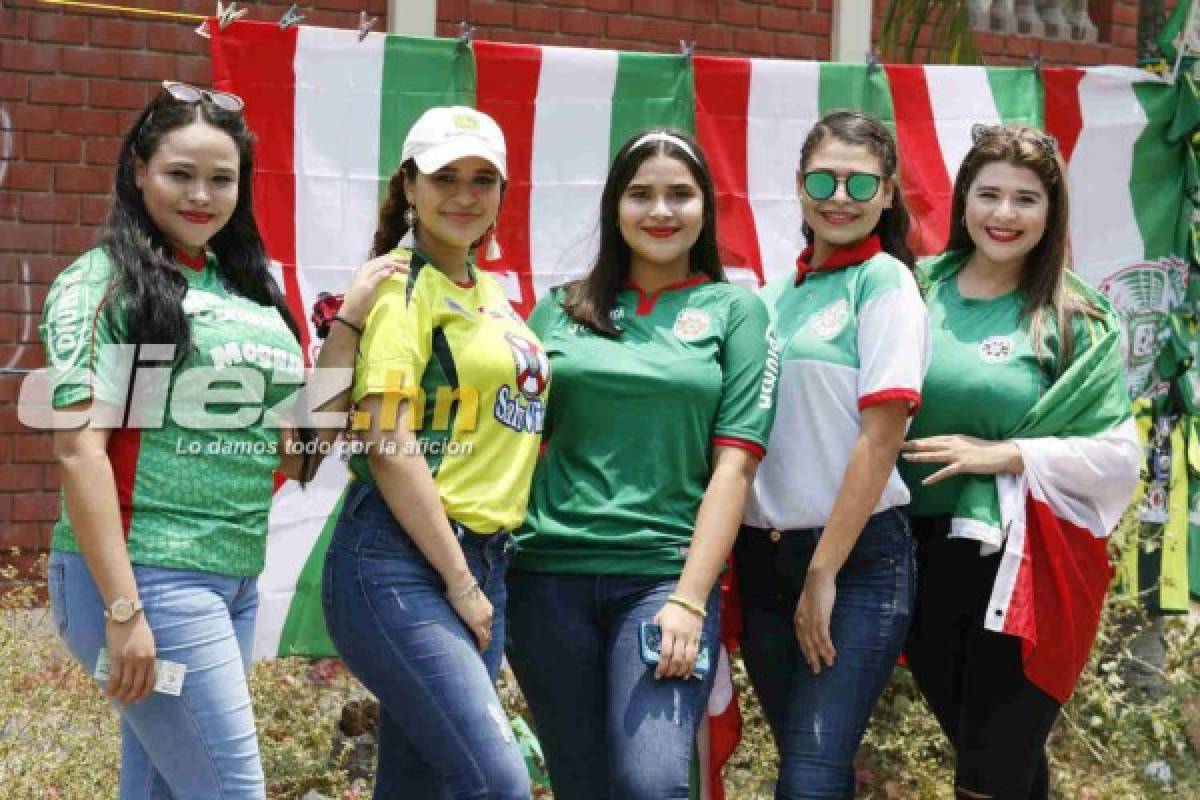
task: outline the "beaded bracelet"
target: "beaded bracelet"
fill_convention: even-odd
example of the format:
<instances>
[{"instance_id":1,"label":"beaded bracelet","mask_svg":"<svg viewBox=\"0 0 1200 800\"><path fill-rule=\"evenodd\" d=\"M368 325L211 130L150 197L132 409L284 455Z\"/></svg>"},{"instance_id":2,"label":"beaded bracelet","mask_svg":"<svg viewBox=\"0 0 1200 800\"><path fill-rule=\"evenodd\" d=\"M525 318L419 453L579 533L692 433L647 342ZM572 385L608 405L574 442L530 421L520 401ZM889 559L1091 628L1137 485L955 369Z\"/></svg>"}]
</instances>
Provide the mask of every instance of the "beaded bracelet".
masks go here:
<instances>
[{"instance_id":1,"label":"beaded bracelet","mask_svg":"<svg viewBox=\"0 0 1200 800\"><path fill-rule=\"evenodd\" d=\"M456 593L452 594L447 591L446 598L452 603L459 602L480 589L476 580L473 577L470 583Z\"/></svg>"},{"instance_id":2,"label":"beaded bracelet","mask_svg":"<svg viewBox=\"0 0 1200 800\"><path fill-rule=\"evenodd\" d=\"M667 597L667 602L677 605L697 615L702 619L707 617L707 611L702 607L677 594L672 594Z\"/></svg>"}]
</instances>

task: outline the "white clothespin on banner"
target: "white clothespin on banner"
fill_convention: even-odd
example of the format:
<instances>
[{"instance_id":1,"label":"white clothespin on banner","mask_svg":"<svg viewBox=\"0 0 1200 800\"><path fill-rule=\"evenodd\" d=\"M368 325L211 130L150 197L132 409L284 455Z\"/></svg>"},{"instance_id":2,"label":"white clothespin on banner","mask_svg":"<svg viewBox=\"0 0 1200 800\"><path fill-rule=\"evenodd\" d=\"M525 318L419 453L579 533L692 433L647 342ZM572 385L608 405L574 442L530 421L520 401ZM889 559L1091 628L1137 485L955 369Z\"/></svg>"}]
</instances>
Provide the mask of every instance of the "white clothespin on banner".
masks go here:
<instances>
[{"instance_id":1,"label":"white clothespin on banner","mask_svg":"<svg viewBox=\"0 0 1200 800\"><path fill-rule=\"evenodd\" d=\"M194 30L197 35L207 39L211 39L211 35L208 29L208 20L204 19Z\"/></svg>"},{"instance_id":2,"label":"white clothespin on banner","mask_svg":"<svg viewBox=\"0 0 1200 800\"><path fill-rule=\"evenodd\" d=\"M681 55L685 58L685 60L690 62L693 56L695 49L695 42L681 39L679 42L681 51Z\"/></svg>"},{"instance_id":3,"label":"white clothespin on banner","mask_svg":"<svg viewBox=\"0 0 1200 800\"><path fill-rule=\"evenodd\" d=\"M366 11L360 11L358 29L358 41L361 43L379 20L375 17L369 17Z\"/></svg>"},{"instance_id":4,"label":"white clothespin on banner","mask_svg":"<svg viewBox=\"0 0 1200 800\"><path fill-rule=\"evenodd\" d=\"M238 9L236 0L227 7L225 7L224 3L218 0L217 5L216 13L219 23L219 28L223 30L235 21L246 15L249 9Z\"/></svg>"},{"instance_id":5,"label":"white clothespin on banner","mask_svg":"<svg viewBox=\"0 0 1200 800\"><path fill-rule=\"evenodd\" d=\"M306 18L305 16L297 13L298 7L294 2L284 13L280 19L278 25L282 31L297 24Z\"/></svg>"},{"instance_id":6,"label":"white clothespin on banner","mask_svg":"<svg viewBox=\"0 0 1200 800\"><path fill-rule=\"evenodd\" d=\"M474 33L474 28L465 21L460 21L457 37L459 49L464 49L469 47L472 41Z\"/></svg>"}]
</instances>

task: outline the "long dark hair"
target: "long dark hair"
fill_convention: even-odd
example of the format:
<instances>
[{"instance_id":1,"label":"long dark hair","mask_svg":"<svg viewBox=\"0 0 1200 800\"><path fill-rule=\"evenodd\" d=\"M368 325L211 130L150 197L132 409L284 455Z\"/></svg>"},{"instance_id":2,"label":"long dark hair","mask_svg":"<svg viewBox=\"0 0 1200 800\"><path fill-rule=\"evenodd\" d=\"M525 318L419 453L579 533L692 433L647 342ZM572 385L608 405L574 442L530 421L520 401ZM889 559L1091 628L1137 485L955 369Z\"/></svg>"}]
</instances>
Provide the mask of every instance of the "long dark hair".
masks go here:
<instances>
[{"instance_id":1,"label":"long dark hair","mask_svg":"<svg viewBox=\"0 0 1200 800\"><path fill-rule=\"evenodd\" d=\"M136 181L136 163L151 160L166 134L200 121L226 133L233 141L239 154L238 199L229 221L206 243L218 259L217 270L229 289L261 305L275 307L298 343L303 341L300 328L270 271L265 247L253 214L253 138L240 114L216 107L206 97L194 103L179 101L164 91L142 111L125 137L117 164L113 202L101 243L113 262L115 284L128 342L137 346L152 344L173 344L176 363L182 362L193 350L191 330L182 306L188 283L176 262L171 245L149 216ZM305 444L316 438L313 429L301 426L296 435ZM310 455L303 455L301 481L310 479ZM110 305L105 312L112 322L117 309Z\"/></svg>"},{"instance_id":2,"label":"long dark hair","mask_svg":"<svg viewBox=\"0 0 1200 800\"><path fill-rule=\"evenodd\" d=\"M177 361L185 358L192 348L191 333L182 303L188 286L166 238L150 218L135 179L137 159L148 163L166 135L199 120L226 133L235 143L239 156L238 199L230 220L207 244L218 258L218 272L231 290L259 304L275 307L299 343L302 339L299 326L288 307L283 293L269 271L267 253L253 214L253 140L240 113L226 111L203 99L195 103L181 102L164 91L139 116L124 139L116 170L114 200L101 243L113 261L122 310L126 320L128 342L135 344L174 344Z\"/></svg>"},{"instance_id":3,"label":"long dark hair","mask_svg":"<svg viewBox=\"0 0 1200 800\"><path fill-rule=\"evenodd\" d=\"M1071 317L1078 313L1100 317L1100 312L1067 285L1065 279L1069 258L1069 201L1063 166L1053 139L1035 128L1008 126L978 127L973 134L975 141L959 168L953 192L948 250L972 252L976 247L966 227L965 216L967 194L982 168L991 163L1000 162L1029 169L1038 177L1049 200L1046 228L1041 239L1025 257L1018 279L1018 288L1024 297L1023 314L1031 320L1031 335L1035 348L1040 346L1044 318L1047 314L1056 322L1060 344L1060 371L1071 361L1074 345Z\"/></svg>"},{"instance_id":4,"label":"long dark hair","mask_svg":"<svg viewBox=\"0 0 1200 800\"><path fill-rule=\"evenodd\" d=\"M620 331L612 322L610 316L618 295L629 275L631 251L620 230L618 206L623 193L643 163L651 157L662 155L676 159L686 165L701 191L703 202L702 228L698 239L690 251L690 268L718 283L726 280L718 250L715 193L710 171L699 145L691 135L674 128L654 128L636 132L617 152L610 167L601 197L599 250L590 272L583 278L567 284L563 307L570 317L598 333L611 336L618 336ZM686 143L687 149L665 137L671 137Z\"/></svg>"},{"instance_id":5,"label":"long dark hair","mask_svg":"<svg viewBox=\"0 0 1200 800\"><path fill-rule=\"evenodd\" d=\"M898 163L898 150L893 136L879 120L865 113L854 110L837 110L827 114L816 122L801 147L800 171L804 172L817 148L831 137L846 144L863 147L880 160L883 180L893 185L892 207L884 210L871 234L879 236L882 249L913 269L916 259L908 242L911 221L897 177ZM802 226L806 240L812 242L814 233L806 221Z\"/></svg>"},{"instance_id":6,"label":"long dark hair","mask_svg":"<svg viewBox=\"0 0 1200 800\"><path fill-rule=\"evenodd\" d=\"M392 251L409 231L409 226L405 218L405 213L410 206L404 191L405 181L414 184L418 178L418 169L413 158L403 162L389 180L387 194L379 212L379 217L370 252L370 258L378 257ZM496 224L494 220L485 233L470 246L472 251L483 244L495 228ZM501 209L507 184L504 180L501 184ZM497 219L500 212L498 208Z\"/></svg>"}]
</instances>

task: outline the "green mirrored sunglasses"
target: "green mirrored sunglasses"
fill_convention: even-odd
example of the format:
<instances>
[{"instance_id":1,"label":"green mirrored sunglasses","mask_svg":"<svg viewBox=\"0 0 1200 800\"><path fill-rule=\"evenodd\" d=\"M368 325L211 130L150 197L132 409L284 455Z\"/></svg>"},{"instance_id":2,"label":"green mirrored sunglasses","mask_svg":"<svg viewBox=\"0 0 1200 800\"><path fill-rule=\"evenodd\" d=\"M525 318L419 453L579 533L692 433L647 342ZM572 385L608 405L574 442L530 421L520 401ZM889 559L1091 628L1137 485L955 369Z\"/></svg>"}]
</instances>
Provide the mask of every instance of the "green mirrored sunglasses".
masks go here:
<instances>
[{"instance_id":1,"label":"green mirrored sunglasses","mask_svg":"<svg viewBox=\"0 0 1200 800\"><path fill-rule=\"evenodd\" d=\"M857 202L867 202L876 196L882 183L881 176L869 173L853 172L847 174L843 180L829 170L813 170L803 174L803 185L806 193L814 200L826 200L834 195L839 184L843 184L847 196Z\"/></svg>"}]
</instances>

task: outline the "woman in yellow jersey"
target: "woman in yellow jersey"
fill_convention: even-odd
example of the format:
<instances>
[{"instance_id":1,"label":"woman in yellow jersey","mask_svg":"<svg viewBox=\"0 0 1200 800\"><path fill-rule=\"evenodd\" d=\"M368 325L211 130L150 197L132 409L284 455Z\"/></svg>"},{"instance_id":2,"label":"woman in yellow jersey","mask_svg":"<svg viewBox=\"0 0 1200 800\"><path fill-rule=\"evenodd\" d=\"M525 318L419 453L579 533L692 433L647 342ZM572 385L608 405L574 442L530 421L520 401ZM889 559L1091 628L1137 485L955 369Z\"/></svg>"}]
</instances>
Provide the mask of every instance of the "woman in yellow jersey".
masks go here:
<instances>
[{"instance_id":1,"label":"woman in yellow jersey","mask_svg":"<svg viewBox=\"0 0 1200 800\"><path fill-rule=\"evenodd\" d=\"M331 638L350 669L380 700L379 759L375 798L529 798L527 773L494 687L504 645L505 576L512 528L522 521L542 430L550 369L542 346L509 305L502 287L473 264L472 250L490 234L499 210L507 172L504 135L492 119L468 107L430 109L417 121L404 142L401 167L391 179L369 261L358 283L408 260L408 272L399 271L382 281L364 318L359 303L344 307L324 347L321 366L338 362L358 338L352 391L357 434L350 465L353 475L325 564L322 599Z\"/></svg>"}]
</instances>

